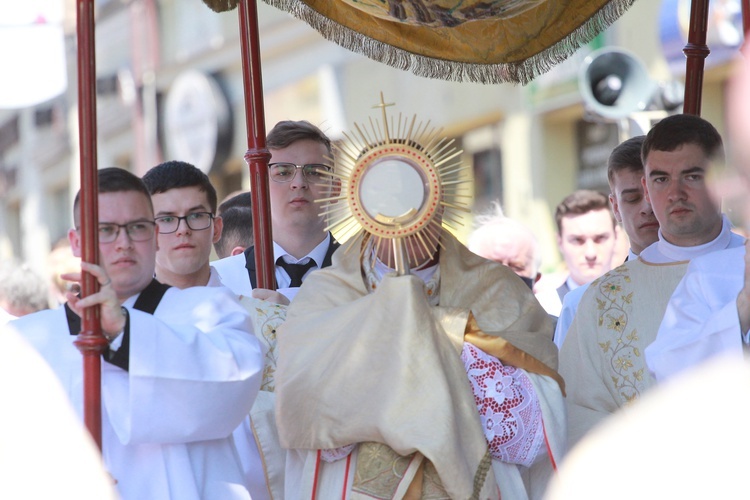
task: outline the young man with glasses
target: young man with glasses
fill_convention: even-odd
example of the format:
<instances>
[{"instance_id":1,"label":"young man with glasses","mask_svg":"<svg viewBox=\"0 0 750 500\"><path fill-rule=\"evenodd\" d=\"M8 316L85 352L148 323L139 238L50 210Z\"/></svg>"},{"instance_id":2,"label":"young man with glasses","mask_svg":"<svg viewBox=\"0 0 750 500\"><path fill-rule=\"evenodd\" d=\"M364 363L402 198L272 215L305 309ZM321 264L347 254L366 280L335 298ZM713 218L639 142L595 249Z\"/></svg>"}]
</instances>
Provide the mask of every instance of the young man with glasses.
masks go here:
<instances>
[{"instance_id":1,"label":"young man with glasses","mask_svg":"<svg viewBox=\"0 0 750 500\"><path fill-rule=\"evenodd\" d=\"M218 274L209 265L212 246L222 235L222 218L216 216L217 202L217 194L207 175L199 169L188 163L180 161L169 161L152 168L144 175L143 180L151 195L159 237L159 248L156 255L156 278L161 282L180 288L195 286L217 286L222 284Z\"/></svg>"},{"instance_id":2,"label":"young man with glasses","mask_svg":"<svg viewBox=\"0 0 750 500\"><path fill-rule=\"evenodd\" d=\"M213 263L224 284L240 295L286 304L294 297L298 288L311 271L330 265L333 252L338 246L331 234L325 231L325 220L318 215L322 207L315 201L331 196L333 182L323 172L333 170L331 142L320 129L305 121L281 121L269 132L266 142L271 155L269 166L269 186L272 230L277 290L256 289L256 277L254 247L248 248L243 254L226 258Z\"/></svg>"},{"instance_id":3,"label":"young man with glasses","mask_svg":"<svg viewBox=\"0 0 750 500\"><path fill-rule=\"evenodd\" d=\"M103 459L122 499L250 499L231 434L249 412L259 390L263 366L262 351L252 332L252 322L246 310L227 289L196 287L181 289L165 286L153 278L159 238L149 193L141 179L122 169L108 168L99 171L99 265L82 261L81 269L91 274L100 284L100 290L82 299L69 292L66 306L33 314L9 323L37 349L57 375L76 409L82 413L82 357L73 343L81 327L79 318L85 307L100 305L101 329L110 346L102 356L102 422ZM75 228L68 233L74 255L81 256L79 201L77 196L74 205ZM62 275L68 281L81 282L81 272Z\"/></svg>"}]
</instances>

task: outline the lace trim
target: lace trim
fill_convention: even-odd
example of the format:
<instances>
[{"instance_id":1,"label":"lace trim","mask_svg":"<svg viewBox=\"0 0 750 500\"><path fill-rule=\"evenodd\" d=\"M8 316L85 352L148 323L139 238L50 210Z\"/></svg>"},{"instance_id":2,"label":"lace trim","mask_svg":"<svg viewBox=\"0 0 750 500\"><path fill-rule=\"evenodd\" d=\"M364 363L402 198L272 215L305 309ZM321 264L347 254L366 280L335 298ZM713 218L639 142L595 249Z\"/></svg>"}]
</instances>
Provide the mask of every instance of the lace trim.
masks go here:
<instances>
[{"instance_id":1,"label":"lace trim","mask_svg":"<svg viewBox=\"0 0 750 500\"><path fill-rule=\"evenodd\" d=\"M505 366L497 359L485 353L472 344L464 343L461 356L471 385L481 422L492 457L507 463L529 466L534 462L544 441L541 407L531 382L524 371L510 366Z\"/></svg>"},{"instance_id":2,"label":"lace trim","mask_svg":"<svg viewBox=\"0 0 750 500\"><path fill-rule=\"evenodd\" d=\"M327 449L321 450L321 459L327 463L331 463L345 458L350 455L354 448L356 444L351 444L345 446L333 449Z\"/></svg>"}]
</instances>

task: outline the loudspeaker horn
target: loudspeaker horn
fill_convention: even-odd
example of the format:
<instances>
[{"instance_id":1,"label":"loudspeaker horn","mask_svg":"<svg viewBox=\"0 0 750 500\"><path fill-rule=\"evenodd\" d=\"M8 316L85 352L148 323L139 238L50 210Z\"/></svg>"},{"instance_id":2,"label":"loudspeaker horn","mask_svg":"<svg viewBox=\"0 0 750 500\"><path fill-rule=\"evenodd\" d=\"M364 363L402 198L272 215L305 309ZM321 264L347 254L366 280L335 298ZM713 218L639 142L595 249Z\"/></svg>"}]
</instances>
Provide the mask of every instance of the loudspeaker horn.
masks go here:
<instances>
[{"instance_id":1,"label":"loudspeaker horn","mask_svg":"<svg viewBox=\"0 0 750 500\"><path fill-rule=\"evenodd\" d=\"M618 48L603 48L594 51L585 58L579 73L579 87L585 106L594 113L603 117L613 119L622 119L635 112L642 111L647 108L652 100L657 85L651 79L644 65L636 56L629 52Z\"/></svg>"}]
</instances>

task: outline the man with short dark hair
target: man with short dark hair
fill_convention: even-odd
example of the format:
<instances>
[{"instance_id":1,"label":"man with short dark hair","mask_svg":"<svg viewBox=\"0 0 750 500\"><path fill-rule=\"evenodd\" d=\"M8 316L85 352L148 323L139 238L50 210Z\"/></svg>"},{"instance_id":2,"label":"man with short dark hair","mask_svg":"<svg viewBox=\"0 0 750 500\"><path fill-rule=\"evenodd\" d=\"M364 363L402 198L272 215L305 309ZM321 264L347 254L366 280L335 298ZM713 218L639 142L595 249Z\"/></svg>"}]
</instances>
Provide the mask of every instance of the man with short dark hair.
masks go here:
<instances>
[{"instance_id":1,"label":"man with short dark hair","mask_svg":"<svg viewBox=\"0 0 750 500\"><path fill-rule=\"evenodd\" d=\"M220 204L218 210L218 215L222 218L223 226L221 237L214 244L214 249L219 259L240 254L253 245L253 223L250 192L243 192L230 197Z\"/></svg>"},{"instance_id":2,"label":"man with short dark hair","mask_svg":"<svg viewBox=\"0 0 750 500\"><path fill-rule=\"evenodd\" d=\"M42 355L60 379L76 409L82 411L82 360L73 342L80 329L80 317L86 307L99 306L102 332L109 343L102 366L102 435L104 460L123 500L200 498L217 500L250 498L231 434L247 414L259 390L263 366L261 349L253 334L249 315L228 290L193 287L182 290L161 284L154 277L158 235L150 195L142 180L122 169L108 167L98 172L99 238L100 265L82 261L81 270L89 273L101 284L98 292L82 298L69 292L66 306L25 316L11 323ZM68 234L74 255L81 256L80 208L78 195L74 204L74 227ZM81 272L62 275L68 281L81 282Z\"/></svg>"},{"instance_id":3,"label":"man with short dark hair","mask_svg":"<svg viewBox=\"0 0 750 500\"><path fill-rule=\"evenodd\" d=\"M742 246L708 254L691 261L685 275L671 297L655 341L647 348L645 353L649 368L659 383L687 370L692 369L712 358L723 356L726 362L744 360L750 343L750 239ZM750 80L750 45L746 44L743 56L738 59L738 70L730 88L730 129L736 142L734 165L738 174L732 180L720 182L715 188L719 193L738 197L746 229L750 228L750 204L747 198L747 189L750 185L750 148L748 144L750 102L747 91Z\"/></svg>"},{"instance_id":4,"label":"man with short dark hair","mask_svg":"<svg viewBox=\"0 0 750 500\"><path fill-rule=\"evenodd\" d=\"M554 316L559 316L564 296L570 291L590 282L611 269L617 234L615 228L615 221L610 210L608 197L597 191L580 189L570 194L556 207L555 216L558 233L558 246L569 273L565 281L556 289L542 289L537 294L537 298L548 313Z\"/></svg>"},{"instance_id":5,"label":"man with short dark hair","mask_svg":"<svg viewBox=\"0 0 750 500\"><path fill-rule=\"evenodd\" d=\"M159 247L156 257L156 278L161 282L180 288L221 284L218 274L209 265L211 247L221 236L223 224L222 218L216 215L217 205L217 194L207 175L191 164L180 161L168 161L152 168L144 175L143 180L151 195L159 237Z\"/></svg>"},{"instance_id":6,"label":"man with short dark hair","mask_svg":"<svg viewBox=\"0 0 750 500\"><path fill-rule=\"evenodd\" d=\"M660 226L659 240L642 251L638 259L630 260L592 283L580 302L575 318L568 332L560 352L560 371L567 383L568 435L570 444L574 444L599 421L640 396L655 384L644 359L644 350L654 339L670 296L685 272L689 260L700 255L742 244L743 239L731 233L729 224L712 198L705 180L715 163L724 161L721 136L710 123L700 117L682 114L668 117L657 123L648 133L642 145L642 158L644 169L643 187Z\"/></svg>"},{"instance_id":7,"label":"man with short dark hair","mask_svg":"<svg viewBox=\"0 0 750 500\"><path fill-rule=\"evenodd\" d=\"M330 196L333 188L332 178L326 174L333 169L331 142L320 129L305 121L281 121L268 133L266 144L271 154L269 165L269 188L272 230L277 290L266 290L256 289L256 277L254 247L249 248L242 254L212 262L224 284L240 295L286 304L294 297L298 288L311 271L330 265L332 252L339 246L330 233L325 231L325 221L318 216L321 207L316 201Z\"/></svg>"}]
</instances>

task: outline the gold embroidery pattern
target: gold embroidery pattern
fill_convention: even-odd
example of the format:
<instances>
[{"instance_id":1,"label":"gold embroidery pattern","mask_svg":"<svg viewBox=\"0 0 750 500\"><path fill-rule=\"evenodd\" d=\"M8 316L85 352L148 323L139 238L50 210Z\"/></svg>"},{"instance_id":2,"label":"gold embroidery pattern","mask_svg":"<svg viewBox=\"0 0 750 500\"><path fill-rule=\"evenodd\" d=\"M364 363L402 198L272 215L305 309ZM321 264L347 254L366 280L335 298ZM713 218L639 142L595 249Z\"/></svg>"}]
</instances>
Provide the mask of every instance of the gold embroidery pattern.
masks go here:
<instances>
[{"instance_id":1,"label":"gold embroidery pattern","mask_svg":"<svg viewBox=\"0 0 750 500\"><path fill-rule=\"evenodd\" d=\"M389 447L381 443L367 442L360 444L358 454L352 491L376 499L392 499L415 454L404 456L399 455ZM422 480L422 500L446 500L450 498L442 485L433 464L425 459Z\"/></svg>"},{"instance_id":2,"label":"gold embroidery pattern","mask_svg":"<svg viewBox=\"0 0 750 500\"><path fill-rule=\"evenodd\" d=\"M365 494L377 499L388 499L393 497L414 455L400 456L387 446L380 443L369 442L360 444L355 472L353 487L354 492Z\"/></svg>"},{"instance_id":3,"label":"gold embroidery pattern","mask_svg":"<svg viewBox=\"0 0 750 500\"><path fill-rule=\"evenodd\" d=\"M628 326L632 307L633 292L625 293L631 280L627 267L621 266L591 284L597 292L596 300L598 311L598 344L611 369L611 379L617 392L622 399L622 403L626 404L638 398L643 390L644 363L639 345L639 334L637 328Z\"/></svg>"}]
</instances>

